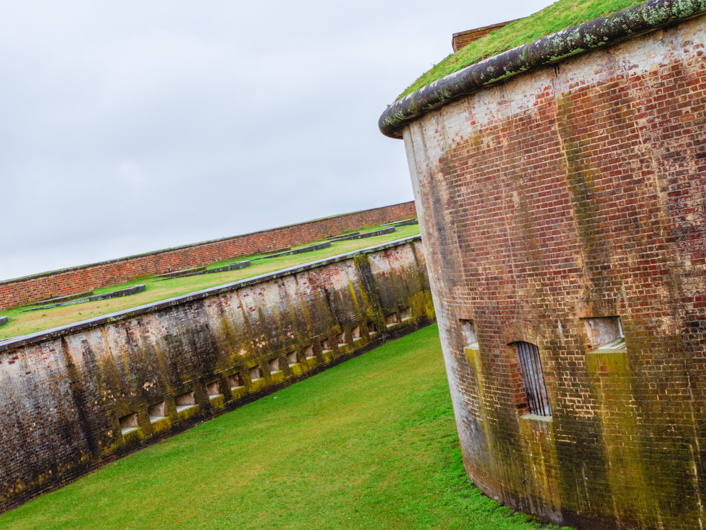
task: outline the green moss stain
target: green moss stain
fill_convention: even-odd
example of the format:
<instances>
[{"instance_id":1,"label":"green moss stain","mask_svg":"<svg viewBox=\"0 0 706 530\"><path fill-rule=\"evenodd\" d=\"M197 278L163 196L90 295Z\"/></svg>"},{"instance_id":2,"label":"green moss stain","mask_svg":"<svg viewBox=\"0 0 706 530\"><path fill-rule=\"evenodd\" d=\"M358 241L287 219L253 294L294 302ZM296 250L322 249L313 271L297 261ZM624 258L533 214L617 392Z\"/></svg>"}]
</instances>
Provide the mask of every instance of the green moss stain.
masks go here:
<instances>
[{"instance_id":1,"label":"green moss stain","mask_svg":"<svg viewBox=\"0 0 706 530\"><path fill-rule=\"evenodd\" d=\"M640 436L634 396L631 388L632 372L626 353L588 353L587 358L587 367L593 392L596 398L603 423L602 435L608 464L608 478L614 504L620 507L620 517L630 522L639 521L645 528L658 526L651 519L651 514L656 513L655 496L649 484L641 457L641 451L636 450Z\"/></svg>"}]
</instances>

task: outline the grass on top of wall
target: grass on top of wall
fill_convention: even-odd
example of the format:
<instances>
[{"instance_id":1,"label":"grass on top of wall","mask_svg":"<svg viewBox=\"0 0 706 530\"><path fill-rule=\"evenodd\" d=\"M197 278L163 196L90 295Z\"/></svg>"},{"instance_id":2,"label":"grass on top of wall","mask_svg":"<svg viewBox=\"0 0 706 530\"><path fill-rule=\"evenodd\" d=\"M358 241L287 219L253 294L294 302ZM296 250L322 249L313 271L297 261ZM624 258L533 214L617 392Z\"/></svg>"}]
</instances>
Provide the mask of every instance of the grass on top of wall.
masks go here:
<instances>
[{"instance_id":1,"label":"grass on top of wall","mask_svg":"<svg viewBox=\"0 0 706 530\"><path fill-rule=\"evenodd\" d=\"M516 513L486 497L469 483L462 464L436 326L430 326L322 373L111 464L67 486L0 516L0 527L7 530L100 528L105 529L192 529L269 528L416 529L427 528L501 530L541 528L532 517Z\"/></svg>"},{"instance_id":2,"label":"grass on top of wall","mask_svg":"<svg viewBox=\"0 0 706 530\"><path fill-rule=\"evenodd\" d=\"M139 294L125 297L53 308L26 313L22 310L33 305L0 312L0 316L8 316L11 321L0 329L0 340L42 331L92 318L217 286L333 256L419 234L419 225L397 227L394 233L361 239L337 242L332 243L330 248L300 254L253 261L251 266L240 270L170 279L144 278L131 281L123 284L93 290L97 295L140 284L146 284L146 291ZM249 256L213 263L207 268L213 268L238 261L248 260ZM373 227L359 231L362 233L376 230L382 227ZM294 248L309 246L312 242Z\"/></svg>"},{"instance_id":3,"label":"grass on top of wall","mask_svg":"<svg viewBox=\"0 0 706 530\"><path fill-rule=\"evenodd\" d=\"M463 68L521 45L530 43L540 38L596 18L642 2L644 0L560 0L542 10L527 17L511 23L469 44L457 52L448 56L419 78L397 98L401 98L429 84Z\"/></svg>"}]
</instances>

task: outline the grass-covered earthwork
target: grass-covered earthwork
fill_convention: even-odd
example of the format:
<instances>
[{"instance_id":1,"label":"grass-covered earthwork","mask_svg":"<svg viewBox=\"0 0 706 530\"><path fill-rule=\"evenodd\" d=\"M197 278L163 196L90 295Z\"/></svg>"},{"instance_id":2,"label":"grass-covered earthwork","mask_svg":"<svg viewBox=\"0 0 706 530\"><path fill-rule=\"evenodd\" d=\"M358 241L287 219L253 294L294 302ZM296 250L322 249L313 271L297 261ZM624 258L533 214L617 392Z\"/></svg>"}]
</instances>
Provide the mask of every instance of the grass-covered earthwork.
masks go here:
<instances>
[{"instance_id":1,"label":"grass-covered earthwork","mask_svg":"<svg viewBox=\"0 0 706 530\"><path fill-rule=\"evenodd\" d=\"M532 42L540 38L593 19L642 2L644 0L560 0L540 11L525 18L511 23L469 44L454 54L448 56L423 75L401 94L400 98L465 67L518 46Z\"/></svg>"},{"instance_id":2,"label":"grass-covered earthwork","mask_svg":"<svg viewBox=\"0 0 706 530\"><path fill-rule=\"evenodd\" d=\"M0 516L0 527L7 530L34 529L221 529L242 528L351 529L461 529L504 530L537 528L541 526L528 516L517 514L482 495L469 483L462 465L436 326L430 326L283 390L104 467L90 475Z\"/></svg>"},{"instance_id":3,"label":"grass-covered earthwork","mask_svg":"<svg viewBox=\"0 0 706 530\"><path fill-rule=\"evenodd\" d=\"M333 242L329 248L316 251L253 261L250 267L239 270L169 279L151 278L143 278L122 284L95 290L96 295L140 284L146 284L146 291L137 295L29 312L22 312L26 307L3 311L0 315L9 317L9 323L0 328L0 340L11 337L29 334L162 300L216 286L291 267L304 264L327 257L333 256L419 234L419 225L398 227L394 233L354 240ZM207 268L214 268L237 261L249 260L249 257L242 257L212 264ZM365 232L378 230L382 227L371 227L360 231ZM300 246L310 246L312 242Z\"/></svg>"}]
</instances>

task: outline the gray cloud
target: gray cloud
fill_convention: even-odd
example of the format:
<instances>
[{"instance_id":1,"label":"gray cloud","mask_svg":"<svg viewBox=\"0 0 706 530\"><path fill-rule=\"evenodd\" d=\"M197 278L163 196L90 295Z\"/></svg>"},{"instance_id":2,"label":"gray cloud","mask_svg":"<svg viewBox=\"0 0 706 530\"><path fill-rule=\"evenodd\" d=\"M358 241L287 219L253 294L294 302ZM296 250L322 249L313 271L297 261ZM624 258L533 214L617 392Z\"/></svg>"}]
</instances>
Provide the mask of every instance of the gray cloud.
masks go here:
<instances>
[{"instance_id":1,"label":"gray cloud","mask_svg":"<svg viewBox=\"0 0 706 530\"><path fill-rule=\"evenodd\" d=\"M34 1L5 3L0 24L0 179L4 209L1 240L0 279L296 222L327 215L410 200L412 196L402 143L384 138L375 127L380 112L417 76L450 52L451 33L525 15L547 6L550 1L510 1L490 5L444 0L432 4L419 1L359 2L340 5L317 1L298 3L277 0L261 4L215 0L199 4L183 1Z\"/></svg>"}]
</instances>

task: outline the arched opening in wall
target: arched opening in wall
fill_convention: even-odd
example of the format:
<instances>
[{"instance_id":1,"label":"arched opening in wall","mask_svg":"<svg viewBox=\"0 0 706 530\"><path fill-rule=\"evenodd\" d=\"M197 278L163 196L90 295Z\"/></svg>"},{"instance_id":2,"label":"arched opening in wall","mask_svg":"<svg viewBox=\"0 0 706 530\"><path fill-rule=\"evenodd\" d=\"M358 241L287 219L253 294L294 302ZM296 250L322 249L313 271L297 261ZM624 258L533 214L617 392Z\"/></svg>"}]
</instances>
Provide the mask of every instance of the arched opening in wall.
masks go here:
<instances>
[{"instance_id":1,"label":"arched opening in wall","mask_svg":"<svg viewBox=\"0 0 706 530\"><path fill-rule=\"evenodd\" d=\"M280 372L282 369L280 365L280 358L276 358L269 361L269 365L270 373L272 374L278 372Z\"/></svg>"},{"instance_id":2,"label":"arched opening in wall","mask_svg":"<svg viewBox=\"0 0 706 530\"><path fill-rule=\"evenodd\" d=\"M339 346L343 346L347 344L347 341L345 332L338 334L336 338L336 341Z\"/></svg>"},{"instance_id":3,"label":"arched opening in wall","mask_svg":"<svg viewBox=\"0 0 706 530\"><path fill-rule=\"evenodd\" d=\"M119 419L121 429L121 433L124 435L139 429L138 417L137 413L131 413Z\"/></svg>"},{"instance_id":4,"label":"arched opening in wall","mask_svg":"<svg viewBox=\"0 0 706 530\"><path fill-rule=\"evenodd\" d=\"M401 321L405 321L411 319L412 317L412 309L409 307L405 307L400 310L399 316Z\"/></svg>"},{"instance_id":5,"label":"arched opening in wall","mask_svg":"<svg viewBox=\"0 0 706 530\"><path fill-rule=\"evenodd\" d=\"M378 331L375 323L371 321L369 321L366 326L368 334L373 336L377 334Z\"/></svg>"},{"instance_id":6,"label":"arched opening in wall","mask_svg":"<svg viewBox=\"0 0 706 530\"><path fill-rule=\"evenodd\" d=\"M307 359L311 359L315 357L315 355L314 350L312 345L308 345L304 350L304 357Z\"/></svg>"},{"instance_id":7,"label":"arched opening in wall","mask_svg":"<svg viewBox=\"0 0 706 530\"><path fill-rule=\"evenodd\" d=\"M222 395L220 387L220 381L213 381L206 386L207 393L210 399L214 399Z\"/></svg>"},{"instance_id":8,"label":"arched opening in wall","mask_svg":"<svg viewBox=\"0 0 706 530\"><path fill-rule=\"evenodd\" d=\"M361 330L360 326L356 326L351 330L351 334L353 341L356 341L361 339Z\"/></svg>"},{"instance_id":9,"label":"arched opening in wall","mask_svg":"<svg viewBox=\"0 0 706 530\"><path fill-rule=\"evenodd\" d=\"M148 410L149 418L151 423L154 423L163 419L166 418L166 402L161 402L156 404L149 407Z\"/></svg>"},{"instance_id":10,"label":"arched opening in wall","mask_svg":"<svg viewBox=\"0 0 706 530\"><path fill-rule=\"evenodd\" d=\"M521 375L530 414L547 417L551 417L552 414L547 391L544 374L538 347L534 344L527 342L519 341L514 343L518 358Z\"/></svg>"},{"instance_id":11,"label":"arched opening in wall","mask_svg":"<svg viewBox=\"0 0 706 530\"><path fill-rule=\"evenodd\" d=\"M296 351L294 351L287 354L287 360L289 367L298 363L298 360Z\"/></svg>"},{"instance_id":12,"label":"arched opening in wall","mask_svg":"<svg viewBox=\"0 0 706 530\"><path fill-rule=\"evenodd\" d=\"M328 339L325 339L321 341L321 348L322 352L327 352L331 350L331 348Z\"/></svg>"},{"instance_id":13,"label":"arched opening in wall","mask_svg":"<svg viewBox=\"0 0 706 530\"><path fill-rule=\"evenodd\" d=\"M175 398L176 411L181 412L195 406L196 404L195 395L193 391L189 391L191 392L184 393L180 395Z\"/></svg>"},{"instance_id":14,"label":"arched opening in wall","mask_svg":"<svg viewBox=\"0 0 706 530\"><path fill-rule=\"evenodd\" d=\"M232 390L240 388L244 386L242 377L239 373L235 373L228 377L228 383L231 389Z\"/></svg>"},{"instance_id":15,"label":"arched opening in wall","mask_svg":"<svg viewBox=\"0 0 706 530\"><path fill-rule=\"evenodd\" d=\"M251 381L255 381L260 379L262 378L262 374L261 370L259 366L257 366L250 369L249 373Z\"/></svg>"},{"instance_id":16,"label":"arched opening in wall","mask_svg":"<svg viewBox=\"0 0 706 530\"><path fill-rule=\"evenodd\" d=\"M385 323L388 328L392 327L396 325L400 322L399 315L398 313L393 313L386 316L385 317Z\"/></svg>"}]
</instances>

